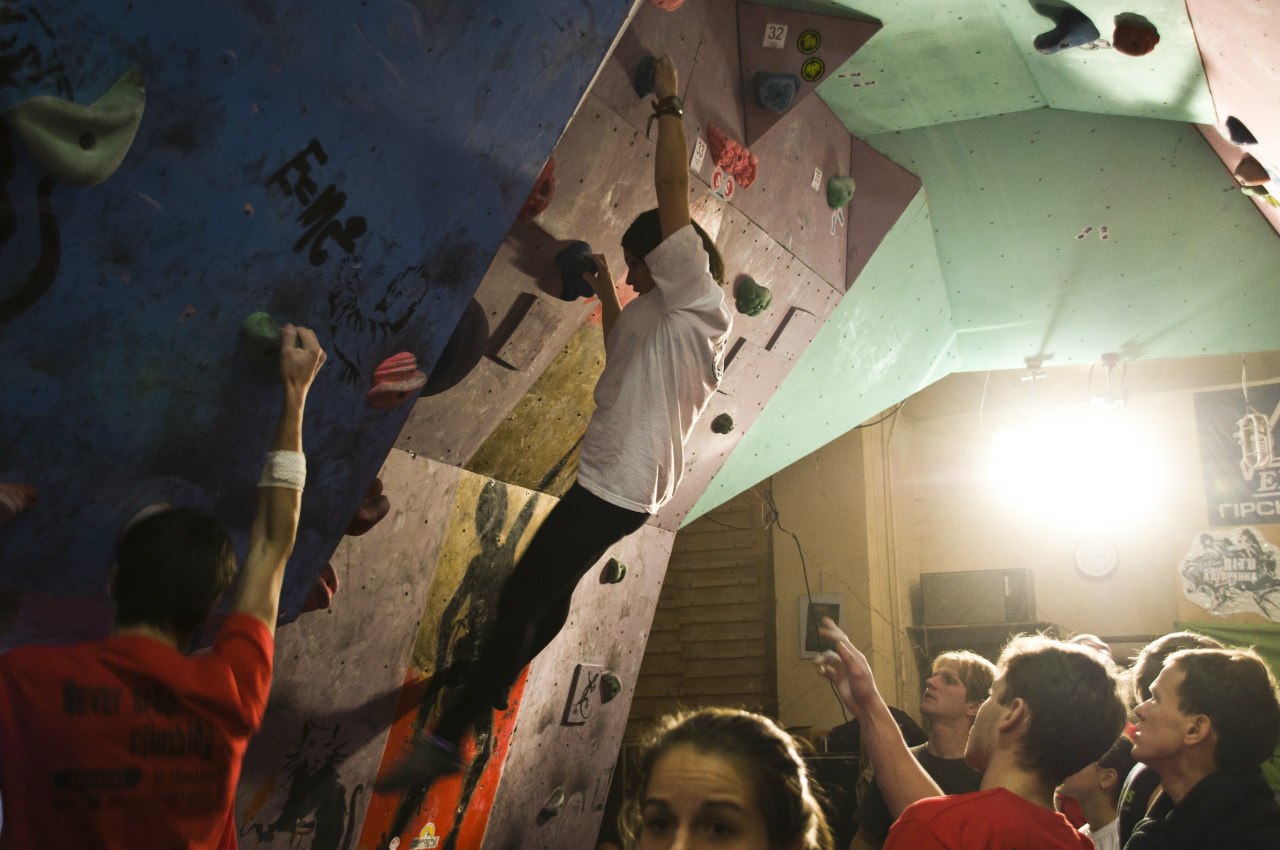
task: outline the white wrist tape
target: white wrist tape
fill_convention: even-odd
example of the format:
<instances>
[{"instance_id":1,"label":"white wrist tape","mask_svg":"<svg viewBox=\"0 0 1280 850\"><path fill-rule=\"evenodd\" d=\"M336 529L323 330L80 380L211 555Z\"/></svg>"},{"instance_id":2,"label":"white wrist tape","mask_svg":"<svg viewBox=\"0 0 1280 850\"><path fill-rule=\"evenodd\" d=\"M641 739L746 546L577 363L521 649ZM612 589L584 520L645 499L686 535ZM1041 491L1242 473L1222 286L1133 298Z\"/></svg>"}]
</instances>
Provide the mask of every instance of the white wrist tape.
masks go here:
<instances>
[{"instance_id":1,"label":"white wrist tape","mask_svg":"<svg viewBox=\"0 0 1280 850\"><path fill-rule=\"evenodd\" d=\"M258 487L278 487L303 491L306 477L306 461L303 452L281 451L272 451L267 454L261 478Z\"/></svg>"}]
</instances>

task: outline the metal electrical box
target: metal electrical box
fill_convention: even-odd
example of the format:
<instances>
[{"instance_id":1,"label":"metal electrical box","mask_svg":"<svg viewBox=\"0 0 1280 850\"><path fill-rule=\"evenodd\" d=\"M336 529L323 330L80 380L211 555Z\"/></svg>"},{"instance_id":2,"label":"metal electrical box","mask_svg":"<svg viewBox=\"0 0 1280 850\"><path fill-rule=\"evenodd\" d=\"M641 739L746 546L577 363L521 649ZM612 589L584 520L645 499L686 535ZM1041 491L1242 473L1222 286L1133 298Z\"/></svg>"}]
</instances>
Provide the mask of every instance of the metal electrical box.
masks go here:
<instances>
[{"instance_id":1,"label":"metal electrical box","mask_svg":"<svg viewBox=\"0 0 1280 850\"><path fill-rule=\"evenodd\" d=\"M1028 623L1035 619L1033 576L1029 569L1005 569L926 573L921 575L924 626L964 625L1012 623Z\"/></svg>"}]
</instances>

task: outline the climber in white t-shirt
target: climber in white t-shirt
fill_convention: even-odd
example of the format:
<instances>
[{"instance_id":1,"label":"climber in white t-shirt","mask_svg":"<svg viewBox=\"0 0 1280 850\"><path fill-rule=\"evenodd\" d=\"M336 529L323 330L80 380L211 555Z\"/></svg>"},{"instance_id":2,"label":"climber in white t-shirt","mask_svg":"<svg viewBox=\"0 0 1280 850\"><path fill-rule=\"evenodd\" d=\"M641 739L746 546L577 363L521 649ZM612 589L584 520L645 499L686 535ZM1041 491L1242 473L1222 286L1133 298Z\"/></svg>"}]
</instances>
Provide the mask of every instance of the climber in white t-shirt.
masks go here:
<instances>
[{"instance_id":1,"label":"climber in white t-shirt","mask_svg":"<svg viewBox=\"0 0 1280 850\"><path fill-rule=\"evenodd\" d=\"M582 577L612 546L638 529L671 498L684 469L684 444L718 385L733 315L723 295L724 263L711 238L690 217L686 142L675 67L666 56L655 61L656 125L655 186L659 207L640 215L621 238L628 269L626 281L639 295L622 310L605 257L592 255L596 272L583 274L602 303L606 364L593 392L596 408L582 442L577 480L544 520L506 583L482 653L460 693L446 694L444 712L430 735L422 729L409 755L378 783L383 789L426 788L439 776L460 770L459 742L474 722L493 707L505 708L508 691L523 668L557 635L567 621L572 593Z\"/></svg>"}]
</instances>

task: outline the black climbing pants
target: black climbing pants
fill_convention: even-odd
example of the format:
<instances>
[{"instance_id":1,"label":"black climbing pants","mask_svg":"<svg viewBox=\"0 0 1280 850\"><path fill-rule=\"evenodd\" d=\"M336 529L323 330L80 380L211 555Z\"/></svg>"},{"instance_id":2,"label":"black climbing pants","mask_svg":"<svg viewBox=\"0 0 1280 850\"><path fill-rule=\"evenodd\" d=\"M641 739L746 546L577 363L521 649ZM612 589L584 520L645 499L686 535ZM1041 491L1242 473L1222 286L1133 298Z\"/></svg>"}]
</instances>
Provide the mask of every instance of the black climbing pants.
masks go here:
<instances>
[{"instance_id":1,"label":"black climbing pants","mask_svg":"<svg viewBox=\"0 0 1280 850\"><path fill-rule=\"evenodd\" d=\"M581 578L612 546L644 525L651 515L622 508L597 497L576 482L544 520L506 582L477 666L469 672L461 697L449 702L434 731L439 737L457 743L473 721L495 703L503 703L507 692L522 670L560 631L568 620L572 594Z\"/></svg>"}]
</instances>

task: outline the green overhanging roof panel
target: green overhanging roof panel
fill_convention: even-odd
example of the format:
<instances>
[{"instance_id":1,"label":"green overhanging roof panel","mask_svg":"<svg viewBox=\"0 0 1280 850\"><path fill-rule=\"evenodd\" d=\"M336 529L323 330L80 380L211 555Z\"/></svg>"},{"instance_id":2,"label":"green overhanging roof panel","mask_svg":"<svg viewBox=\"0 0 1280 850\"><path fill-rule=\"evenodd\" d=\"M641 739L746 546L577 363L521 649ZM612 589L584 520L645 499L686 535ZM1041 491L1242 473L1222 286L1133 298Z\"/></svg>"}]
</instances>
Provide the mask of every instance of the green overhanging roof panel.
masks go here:
<instances>
[{"instance_id":1,"label":"green overhanging roof panel","mask_svg":"<svg viewBox=\"0 0 1280 850\"><path fill-rule=\"evenodd\" d=\"M1044 355L1051 363L1094 362L1105 352L1118 352L1131 360L1280 349L1280 239L1237 188L1203 138L1189 124L1043 109L872 137L868 143L920 177L928 192L939 256L956 330L963 371L1019 367L1027 356Z\"/></svg>"},{"instance_id":2,"label":"green overhanging roof panel","mask_svg":"<svg viewBox=\"0 0 1280 850\"><path fill-rule=\"evenodd\" d=\"M1091 19L1108 46L1114 35L1117 15L1140 12L1159 32L1159 42L1150 53L1136 58L1102 45L1099 49L1074 48L1043 56L1033 48L1034 37L1055 27L1054 21L1036 12L1026 0L998 0L999 12L1040 93L1051 108L1213 124L1216 113L1184 0L1144 0L1140 5L1112 0L1073 0L1073 5Z\"/></svg>"},{"instance_id":3,"label":"green overhanging roof panel","mask_svg":"<svg viewBox=\"0 0 1280 850\"><path fill-rule=\"evenodd\" d=\"M923 190L916 195L871 258L865 269L694 507L685 524L816 449L926 385L955 370L958 363L951 314L936 254L929 210Z\"/></svg>"},{"instance_id":4,"label":"green overhanging roof panel","mask_svg":"<svg viewBox=\"0 0 1280 850\"><path fill-rule=\"evenodd\" d=\"M885 27L819 86L818 93L854 136L858 136L1036 108L1046 104L1024 62L1020 50L1006 34L1005 22L990 0L872 0L838 5L882 20Z\"/></svg>"}]
</instances>

